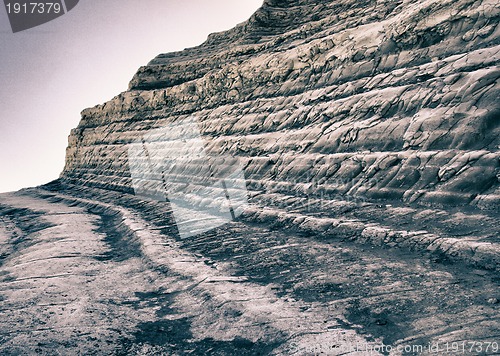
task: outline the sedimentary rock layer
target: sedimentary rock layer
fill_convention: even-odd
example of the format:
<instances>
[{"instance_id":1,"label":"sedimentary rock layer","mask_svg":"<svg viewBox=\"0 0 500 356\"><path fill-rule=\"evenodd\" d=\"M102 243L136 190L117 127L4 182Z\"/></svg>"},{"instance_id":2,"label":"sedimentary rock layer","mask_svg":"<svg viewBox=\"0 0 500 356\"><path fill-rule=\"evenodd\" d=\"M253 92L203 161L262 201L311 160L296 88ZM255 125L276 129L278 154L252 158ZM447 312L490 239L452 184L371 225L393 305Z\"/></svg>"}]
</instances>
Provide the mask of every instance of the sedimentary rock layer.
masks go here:
<instances>
[{"instance_id":1,"label":"sedimentary rock layer","mask_svg":"<svg viewBox=\"0 0 500 356\"><path fill-rule=\"evenodd\" d=\"M497 208L500 196L499 179L499 56L500 48L498 23L500 8L496 1L302 1L266 1L250 20L229 31L212 35L202 46L159 56L137 72L128 90L106 103L83 111L81 123L71 133L63 177L65 182L132 192L127 146L152 130L188 118L196 118L210 155L240 156L249 189L266 193L321 195L325 199L342 196L372 199L387 199L447 206L468 204L485 208Z\"/></svg>"}]
</instances>

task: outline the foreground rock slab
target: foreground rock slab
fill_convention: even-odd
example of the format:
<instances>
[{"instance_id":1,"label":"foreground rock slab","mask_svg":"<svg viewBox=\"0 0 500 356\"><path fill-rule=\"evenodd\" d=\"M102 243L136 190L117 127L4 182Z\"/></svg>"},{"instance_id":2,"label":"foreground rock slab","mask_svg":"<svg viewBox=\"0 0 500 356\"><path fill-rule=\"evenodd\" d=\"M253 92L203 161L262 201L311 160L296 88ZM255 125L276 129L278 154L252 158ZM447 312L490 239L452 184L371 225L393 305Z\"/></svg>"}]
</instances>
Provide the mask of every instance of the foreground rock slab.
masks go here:
<instances>
[{"instance_id":1,"label":"foreground rock slab","mask_svg":"<svg viewBox=\"0 0 500 356\"><path fill-rule=\"evenodd\" d=\"M438 345L442 348L454 342L496 342L500 333L498 274L438 260L432 255L393 250L337 239L320 239L302 234L274 230L264 224L255 225L238 221L190 239L180 240L149 218L144 218L148 205L133 196L102 195L100 199L86 199L82 190L77 198L68 192L56 192L40 189L31 189L0 196L0 216L1 259L0 270L0 353L5 354L218 354L291 354L304 355L322 351L328 354L364 354L384 344L395 348L390 354L399 354L396 346ZM357 352L350 346L367 348Z\"/></svg>"}]
</instances>

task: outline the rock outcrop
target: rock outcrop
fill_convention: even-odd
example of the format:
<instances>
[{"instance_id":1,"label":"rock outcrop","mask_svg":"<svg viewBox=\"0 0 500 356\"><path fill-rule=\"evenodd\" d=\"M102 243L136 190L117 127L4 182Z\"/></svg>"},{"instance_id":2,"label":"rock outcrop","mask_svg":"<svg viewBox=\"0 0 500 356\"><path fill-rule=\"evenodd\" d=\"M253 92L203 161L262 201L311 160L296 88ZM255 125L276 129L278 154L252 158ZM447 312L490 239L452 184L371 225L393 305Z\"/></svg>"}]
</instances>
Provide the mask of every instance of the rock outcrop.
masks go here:
<instances>
[{"instance_id":1,"label":"rock outcrop","mask_svg":"<svg viewBox=\"0 0 500 356\"><path fill-rule=\"evenodd\" d=\"M500 118L499 95L499 4L495 1L289 1L269 1L246 22L229 31L212 35L201 46L170 54L160 55L138 71L130 83L130 89L106 103L83 111L80 125L71 132L63 178L66 182L129 192L132 186L126 152L127 145L152 130L189 117L196 117L209 154L237 156L242 158L249 189L265 193L302 194L396 200L445 206L470 205L494 209L499 203Z\"/></svg>"}]
</instances>

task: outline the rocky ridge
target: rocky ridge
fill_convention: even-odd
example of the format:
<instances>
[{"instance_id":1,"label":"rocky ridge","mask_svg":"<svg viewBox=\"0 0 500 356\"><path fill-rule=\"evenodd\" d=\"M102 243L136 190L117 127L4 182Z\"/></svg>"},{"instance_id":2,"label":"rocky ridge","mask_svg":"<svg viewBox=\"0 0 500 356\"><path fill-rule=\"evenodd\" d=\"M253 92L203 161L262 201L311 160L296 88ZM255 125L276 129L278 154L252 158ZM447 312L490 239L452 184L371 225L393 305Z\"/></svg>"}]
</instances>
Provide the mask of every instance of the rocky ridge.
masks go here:
<instances>
[{"instance_id":1,"label":"rocky ridge","mask_svg":"<svg viewBox=\"0 0 500 356\"><path fill-rule=\"evenodd\" d=\"M123 155L126 144L150 130L189 115L197 118L209 152L215 155L224 153L242 157L245 161L245 174L249 181L260 181L264 187L274 191L280 182L285 192L296 192L301 184L316 183L315 192L323 191L373 198L385 198L455 205L466 204L495 207L498 202L498 32L498 4L494 2L427 2L376 3L318 2L318 10L308 2L269 2L247 23L229 32L215 35L200 47L169 55L160 55L147 66L140 69L130 84L130 90L102 105L83 111L80 125L72 132L63 179L74 182L125 190L129 189L127 157ZM311 18L321 18L295 28L293 18L307 19L307 11ZM283 28L267 30L275 21L284 22Z\"/></svg>"}]
</instances>

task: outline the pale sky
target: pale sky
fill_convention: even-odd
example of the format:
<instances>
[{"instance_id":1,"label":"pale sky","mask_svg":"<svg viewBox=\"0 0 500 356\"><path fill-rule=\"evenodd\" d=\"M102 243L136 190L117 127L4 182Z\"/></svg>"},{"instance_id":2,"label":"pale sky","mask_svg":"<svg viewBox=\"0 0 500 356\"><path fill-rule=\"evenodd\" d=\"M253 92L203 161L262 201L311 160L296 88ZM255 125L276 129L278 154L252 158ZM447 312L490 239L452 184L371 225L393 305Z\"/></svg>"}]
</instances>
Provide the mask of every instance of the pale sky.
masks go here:
<instances>
[{"instance_id":1,"label":"pale sky","mask_svg":"<svg viewBox=\"0 0 500 356\"><path fill-rule=\"evenodd\" d=\"M82 109L105 102L126 89L136 70L159 54L179 50L201 44L209 33L227 30L244 21L262 4L262 0L82 0L73 10L61 17L38 27L13 34L10 27L4 6L0 6L0 193L46 183L58 177L63 168L68 136L71 128L77 127Z\"/></svg>"}]
</instances>

